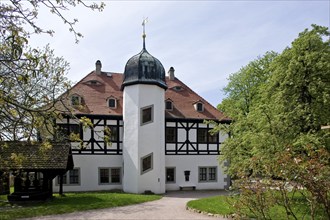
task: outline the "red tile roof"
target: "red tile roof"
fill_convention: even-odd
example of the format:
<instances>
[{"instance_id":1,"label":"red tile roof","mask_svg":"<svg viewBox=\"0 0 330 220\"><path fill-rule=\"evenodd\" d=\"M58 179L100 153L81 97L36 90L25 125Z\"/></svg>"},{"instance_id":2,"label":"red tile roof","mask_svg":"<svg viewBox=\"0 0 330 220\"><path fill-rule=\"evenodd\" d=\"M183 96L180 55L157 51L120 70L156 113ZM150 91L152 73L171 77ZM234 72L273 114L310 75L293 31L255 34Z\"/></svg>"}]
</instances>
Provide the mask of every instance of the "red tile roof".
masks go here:
<instances>
[{"instance_id":1,"label":"red tile roof","mask_svg":"<svg viewBox=\"0 0 330 220\"><path fill-rule=\"evenodd\" d=\"M83 108L76 108L74 112L76 114L110 115L118 116L122 116L123 108L123 93L120 88L123 80L123 74L117 73L109 73L103 72L99 75L93 71L71 88L70 93L71 95L76 94L82 97L82 102ZM173 110L166 110L166 118L202 119L227 120L223 114L178 79L170 80L166 77L166 81L168 88L165 93L165 100L170 99L173 103ZM117 109L109 109L107 101L108 97L117 98ZM204 111L202 112L195 111L194 104L198 102L204 103Z\"/></svg>"}]
</instances>

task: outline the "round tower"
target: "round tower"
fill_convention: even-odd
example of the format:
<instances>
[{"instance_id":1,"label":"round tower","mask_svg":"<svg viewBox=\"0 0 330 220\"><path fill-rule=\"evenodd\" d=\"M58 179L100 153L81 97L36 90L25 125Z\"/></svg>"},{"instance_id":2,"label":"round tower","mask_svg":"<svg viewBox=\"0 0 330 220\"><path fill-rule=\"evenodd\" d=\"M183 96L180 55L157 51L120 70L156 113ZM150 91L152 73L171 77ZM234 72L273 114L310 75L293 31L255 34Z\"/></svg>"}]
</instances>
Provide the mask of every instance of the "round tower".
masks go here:
<instances>
[{"instance_id":1,"label":"round tower","mask_svg":"<svg viewBox=\"0 0 330 220\"><path fill-rule=\"evenodd\" d=\"M123 93L123 113L124 127L123 150L124 175L123 176L123 191L131 193L137 193L152 192L158 194L165 193L165 125L165 91L167 87L165 80L165 71L163 66L159 60L147 52L145 45L145 34L143 34L143 48L141 52L129 59L125 67L122 87Z\"/></svg>"}]
</instances>

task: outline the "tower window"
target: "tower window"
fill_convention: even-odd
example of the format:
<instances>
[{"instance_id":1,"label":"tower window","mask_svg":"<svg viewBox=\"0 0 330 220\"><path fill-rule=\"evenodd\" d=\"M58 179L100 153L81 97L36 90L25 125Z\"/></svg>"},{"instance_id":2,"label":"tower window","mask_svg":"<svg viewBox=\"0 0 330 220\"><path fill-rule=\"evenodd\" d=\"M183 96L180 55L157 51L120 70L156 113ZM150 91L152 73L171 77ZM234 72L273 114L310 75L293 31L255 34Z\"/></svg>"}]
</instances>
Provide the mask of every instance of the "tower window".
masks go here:
<instances>
[{"instance_id":1,"label":"tower window","mask_svg":"<svg viewBox=\"0 0 330 220\"><path fill-rule=\"evenodd\" d=\"M145 107L141 109L141 125L148 124L146 123L151 123L153 120L153 106L147 106L149 107Z\"/></svg>"},{"instance_id":2,"label":"tower window","mask_svg":"<svg viewBox=\"0 0 330 220\"><path fill-rule=\"evenodd\" d=\"M111 108L116 108L117 100L114 98L109 98L108 101L108 106Z\"/></svg>"},{"instance_id":3,"label":"tower window","mask_svg":"<svg viewBox=\"0 0 330 220\"><path fill-rule=\"evenodd\" d=\"M169 100L168 99L165 103L165 106L166 110L173 110L173 102Z\"/></svg>"},{"instance_id":4,"label":"tower window","mask_svg":"<svg viewBox=\"0 0 330 220\"><path fill-rule=\"evenodd\" d=\"M153 168L153 153L150 154L142 158L141 159L141 175L152 170Z\"/></svg>"}]
</instances>

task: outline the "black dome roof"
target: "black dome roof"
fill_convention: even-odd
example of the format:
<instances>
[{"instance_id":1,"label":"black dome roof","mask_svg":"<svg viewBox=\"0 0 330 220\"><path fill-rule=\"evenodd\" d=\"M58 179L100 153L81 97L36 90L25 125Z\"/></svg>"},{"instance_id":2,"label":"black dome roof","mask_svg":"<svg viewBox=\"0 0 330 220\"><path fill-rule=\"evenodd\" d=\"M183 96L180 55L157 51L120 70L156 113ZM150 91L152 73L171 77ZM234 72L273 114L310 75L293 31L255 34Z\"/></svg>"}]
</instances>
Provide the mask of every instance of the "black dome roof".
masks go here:
<instances>
[{"instance_id":1,"label":"black dome roof","mask_svg":"<svg viewBox=\"0 0 330 220\"><path fill-rule=\"evenodd\" d=\"M164 89L168 89L165 80L165 71L163 66L159 60L148 53L144 46L141 52L134 56L130 58L126 64L124 74L124 78L122 86L122 90L126 86L130 85L139 84L151 84L156 85Z\"/></svg>"}]
</instances>

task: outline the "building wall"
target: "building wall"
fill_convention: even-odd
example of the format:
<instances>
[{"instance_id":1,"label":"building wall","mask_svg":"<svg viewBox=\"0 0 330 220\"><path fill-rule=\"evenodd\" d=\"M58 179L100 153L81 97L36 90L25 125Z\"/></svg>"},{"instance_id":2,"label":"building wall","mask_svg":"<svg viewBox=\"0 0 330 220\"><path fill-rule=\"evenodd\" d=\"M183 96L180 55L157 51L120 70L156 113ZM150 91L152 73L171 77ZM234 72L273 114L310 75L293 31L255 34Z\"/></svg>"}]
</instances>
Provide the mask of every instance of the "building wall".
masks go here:
<instances>
[{"instance_id":1,"label":"building wall","mask_svg":"<svg viewBox=\"0 0 330 220\"><path fill-rule=\"evenodd\" d=\"M190 155L182 156L171 156L167 155L165 159L166 159L166 167L175 167L175 183L166 183L166 190L179 190L181 186L194 186L197 190L214 189L225 189L227 186L227 175L225 175L219 165L218 156L212 155L195 156ZM202 182L199 181L199 167L217 167L217 175L216 181ZM190 171L189 181L186 181L185 178L184 171Z\"/></svg>"},{"instance_id":2,"label":"building wall","mask_svg":"<svg viewBox=\"0 0 330 220\"><path fill-rule=\"evenodd\" d=\"M128 128L125 133L130 135L132 144L128 144L126 150L135 152L138 155L133 164L134 172L131 174L125 169L127 176L124 180L124 169L131 166L128 159L124 165L122 152L123 146L123 137L124 131L123 122L120 118L114 119L94 116L92 120L95 125L92 129L86 129L80 128L81 137L86 148L81 149L78 143L72 143L74 163L75 167L79 169L80 175L79 185L64 185L64 192L73 191L91 191L102 190L123 189L123 183L133 185L139 193L144 192L144 189L139 189L138 185L146 185L150 191L157 191L157 188L153 188L148 185L150 179L157 182L159 177L164 185L159 184L155 184L167 190L177 190L182 186L194 186L198 189L223 189L228 187L229 178L223 172L218 160L219 153L218 149L221 150L221 143L229 136L220 134L217 143L198 143L197 138L197 131L199 128L206 129L211 129L213 126L204 124L202 120L198 121L186 120L178 120L172 119L163 124L152 123L148 125L153 125L176 128L176 139L175 143L169 143L161 136L159 132L153 132L159 128L150 127L144 131L138 131L136 135L132 133L136 131L135 127ZM121 184L99 184L99 168L121 168ZM154 163L159 163L159 166L154 166L154 173L148 172L141 176L145 178L140 178L140 157L154 151ZM114 125L118 126L118 140L109 145L105 143L102 136L104 127L108 125ZM199 181L199 167L217 167L217 176L216 181L204 182ZM155 152L153 148L158 146L152 144L150 148L137 150L136 146L136 140L141 140L138 142L144 146L159 140L166 146L161 147ZM165 171L167 167L175 168L175 183L165 183ZM78 124L77 120L68 119L64 119L58 124ZM184 171L190 171L190 176L189 181L185 181ZM54 192L58 191L57 179L54 182ZM150 104L146 102L141 104L142 107ZM140 126L138 117L135 122ZM159 111L154 111L155 114L162 113ZM136 178L134 183L131 178ZM165 133L163 128L163 134Z\"/></svg>"},{"instance_id":3,"label":"building wall","mask_svg":"<svg viewBox=\"0 0 330 220\"><path fill-rule=\"evenodd\" d=\"M214 126L210 124L206 124L201 120L177 120L173 119L166 121L166 128L174 128L176 131L175 137L175 141L168 141L166 138L165 153L167 155L218 155L221 150L221 145L228 136L227 134L220 134L210 135L209 132ZM203 141L198 140L198 136L199 130L205 131L206 135Z\"/></svg>"},{"instance_id":4,"label":"building wall","mask_svg":"<svg viewBox=\"0 0 330 220\"><path fill-rule=\"evenodd\" d=\"M107 117L94 115L96 116L87 116L92 122L94 126L91 128L84 128L79 124L79 120L75 119L65 118L61 120L57 120L57 124L65 128L65 135L69 136L74 126L78 126L78 132L82 141L83 146L78 142L71 142L73 154L84 154L82 155L98 154L102 155L107 154L116 154L114 155L122 154L123 138L123 120L119 117L114 118L110 116ZM118 131L118 135L117 140L111 142L111 144L104 142L104 130L106 126L113 126L117 127Z\"/></svg>"},{"instance_id":5,"label":"building wall","mask_svg":"<svg viewBox=\"0 0 330 220\"><path fill-rule=\"evenodd\" d=\"M118 168L118 167L122 168L123 164L122 155L73 155L74 164L74 168L79 168L79 184L69 185L63 185L64 192L77 191L92 191L105 190L122 189L122 183L118 184L100 184L99 179L99 168ZM54 192L58 192L59 189L57 177L53 184L53 188Z\"/></svg>"},{"instance_id":6,"label":"building wall","mask_svg":"<svg viewBox=\"0 0 330 220\"><path fill-rule=\"evenodd\" d=\"M218 156L214 155L202 155L204 156L196 155L167 155L165 158L165 167L175 168L175 183L166 183L166 190L179 190L181 186L195 186L197 190L210 189L224 189L228 187L228 180L227 175L224 174L218 160ZM78 168L80 173L80 183L77 185L64 185L64 192L77 191L91 191L106 190L123 189L123 178L122 179L121 184L99 184L99 168L116 168L120 167L122 172L121 177L123 176L123 160L121 155L74 155L75 168ZM217 167L217 180L209 182L199 182L199 167ZM188 171L190 171L189 181L185 181L184 171ZM54 182L54 192L58 192L59 189L56 178Z\"/></svg>"},{"instance_id":7,"label":"building wall","mask_svg":"<svg viewBox=\"0 0 330 220\"><path fill-rule=\"evenodd\" d=\"M207 129L208 132L214 126L210 124L206 124L201 121L194 121L172 120L166 122L166 127L176 128L177 132L176 140L174 143L170 142L166 142L166 155L165 160L166 168L175 168L175 182L171 183L166 182L166 190L179 190L181 186L194 186L197 190L208 189L224 189L229 187L229 177L223 172L223 168L219 163L219 153L221 150L221 145L228 136L227 134L215 134L217 137L217 142L215 143L207 139L207 141L202 143L198 142L198 129ZM216 167L216 181L199 181L199 167L209 168L212 167ZM190 171L189 181L185 180L184 171Z\"/></svg>"}]
</instances>

